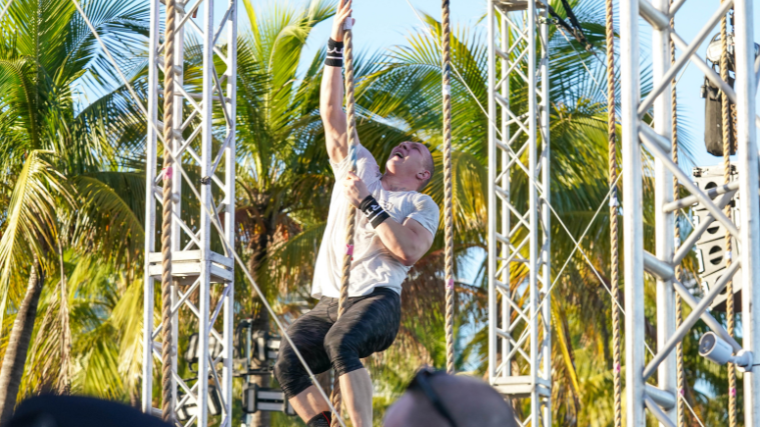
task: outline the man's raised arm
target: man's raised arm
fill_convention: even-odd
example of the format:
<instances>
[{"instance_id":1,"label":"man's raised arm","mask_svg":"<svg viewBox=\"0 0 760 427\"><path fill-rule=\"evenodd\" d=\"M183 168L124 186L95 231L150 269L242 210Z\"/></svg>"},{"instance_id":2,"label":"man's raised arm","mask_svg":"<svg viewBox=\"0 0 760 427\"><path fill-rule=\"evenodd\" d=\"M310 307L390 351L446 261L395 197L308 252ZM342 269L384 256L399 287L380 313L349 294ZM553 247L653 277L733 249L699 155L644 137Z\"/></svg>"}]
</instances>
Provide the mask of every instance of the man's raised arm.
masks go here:
<instances>
[{"instance_id":1,"label":"man's raised arm","mask_svg":"<svg viewBox=\"0 0 760 427\"><path fill-rule=\"evenodd\" d=\"M337 163L343 160L348 154L347 121L346 115L343 109L344 85L342 72L343 56L343 36L345 21L351 18L352 9L351 8L352 0L341 0L334 21L331 39L328 45L327 56L321 86L320 110L326 137L327 152L331 160Z\"/></svg>"}]
</instances>

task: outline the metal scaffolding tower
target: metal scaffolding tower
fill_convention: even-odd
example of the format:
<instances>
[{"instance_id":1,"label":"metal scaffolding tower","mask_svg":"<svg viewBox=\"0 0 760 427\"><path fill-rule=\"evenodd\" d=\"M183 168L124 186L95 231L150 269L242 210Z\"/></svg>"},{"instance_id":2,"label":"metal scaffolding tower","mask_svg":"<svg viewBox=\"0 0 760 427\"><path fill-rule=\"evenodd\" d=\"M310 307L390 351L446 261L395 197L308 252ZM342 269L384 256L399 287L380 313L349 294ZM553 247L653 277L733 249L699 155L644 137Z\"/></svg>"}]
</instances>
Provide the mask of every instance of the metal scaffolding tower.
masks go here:
<instances>
[{"instance_id":1,"label":"metal scaffolding tower","mask_svg":"<svg viewBox=\"0 0 760 427\"><path fill-rule=\"evenodd\" d=\"M161 0L151 0L149 55L146 181L145 269L142 406L143 411L160 415L160 410L154 409L154 401L160 406L160 396L154 382L161 382L160 369L154 369L154 360L161 363L160 321L154 312L156 289L162 272L161 253L156 251L156 220L161 202L161 187L165 174L173 174L172 275L174 282L172 293L172 385L178 425L207 427L210 415L220 415L219 419L211 423L231 427L232 418L234 257L221 241L234 242L236 76L237 60L237 0L192 0L179 3L176 17L178 38L175 44L175 64L163 64L163 26L159 24L164 14ZM158 106L163 93L158 77L168 69L175 73L175 121L172 156L182 166L160 171L157 156L163 149ZM177 354L181 352L188 359L188 348L177 348L180 341L193 349L195 378L183 379L178 370ZM185 331L189 329L197 333L178 341L179 321ZM215 16L216 7L220 2L227 6L222 17ZM211 224L212 214L223 227L223 236ZM186 50L184 43L191 40L194 46ZM200 194L199 203L192 193Z\"/></svg>"},{"instance_id":2,"label":"metal scaffolding tower","mask_svg":"<svg viewBox=\"0 0 760 427\"><path fill-rule=\"evenodd\" d=\"M530 400L530 409L520 425L551 427L551 367L550 296L548 292L551 282L549 188L550 184L549 147L548 24L546 3L542 1L510 0L488 0L489 134L488 148L489 170L488 222L489 326L489 382L505 396ZM530 197L527 204L516 203L511 197L512 183L523 183ZM513 97L521 100L510 106ZM510 96L516 92L522 92L518 98Z\"/></svg>"},{"instance_id":3,"label":"metal scaffolding tower","mask_svg":"<svg viewBox=\"0 0 760 427\"><path fill-rule=\"evenodd\" d=\"M645 407L665 426L674 426L676 422L676 399L682 398L676 382L676 362L674 349L700 317L729 346L734 354L755 349L760 344L760 313L752 309L753 301L760 301L760 210L758 194L758 156L755 125L755 94L757 78L753 68L754 57L752 0L714 2L716 9L694 39L688 43L670 28L670 19L687 1L677 0L671 5L669 0L620 0L622 110L622 146L625 309L627 427L645 427ZM690 61L699 67L714 84L722 88L736 104L738 112L738 147L736 161L739 173L736 182L704 192L671 159L673 132L671 121L671 81ZM739 243L733 264L701 301L695 297L674 276L674 269L692 249L693 245L713 221L719 222ZM735 8L735 49L736 81L733 89L718 76L696 52L733 4ZM711 303L741 266L743 311L743 349L707 311ZM654 208L656 249L653 255L644 251L642 157L644 148L654 159ZM644 277L646 271L656 280L657 345L650 361L646 361ZM653 90L643 99L639 71L641 44L639 38L639 16L643 17L652 27ZM682 208L687 208L697 202L708 210L710 215L682 243L674 233L675 213ZM744 375L744 416L746 426L760 426L760 374L753 372ZM677 292L694 310L678 327L675 320L675 296ZM733 223L721 210L735 194L739 195L740 221ZM676 200L672 187L673 176L691 196ZM672 39L678 51L678 60L671 66L669 44ZM646 114L652 114L653 127L643 120ZM651 377L656 377L657 387L647 383Z\"/></svg>"}]
</instances>

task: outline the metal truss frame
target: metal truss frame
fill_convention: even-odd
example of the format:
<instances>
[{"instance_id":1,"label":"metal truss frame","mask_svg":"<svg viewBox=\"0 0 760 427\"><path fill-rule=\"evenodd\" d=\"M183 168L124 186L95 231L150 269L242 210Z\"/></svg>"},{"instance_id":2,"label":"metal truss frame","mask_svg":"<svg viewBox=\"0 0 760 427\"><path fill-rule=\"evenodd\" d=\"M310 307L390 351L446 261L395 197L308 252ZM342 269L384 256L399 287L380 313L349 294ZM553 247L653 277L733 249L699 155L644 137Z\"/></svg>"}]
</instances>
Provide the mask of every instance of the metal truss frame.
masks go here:
<instances>
[{"instance_id":1,"label":"metal truss frame","mask_svg":"<svg viewBox=\"0 0 760 427\"><path fill-rule=\"evenodd\" d=\"M677 389L675 347L700 318L737 352L743 349L707 310L711 303L741 266L742 271L744 350L751 351L760 345L760 313L752 309L753 301L760 301L760 200L758 196L758 156L755 123L755 97L757 75L752 62L754 57L752 0L727 0L719 5L706 24L689 44L670 28L670 20L687 0L677 0L671 5L669 0L620 0L621 45L622 125L624 264L625 299L626 377L627 427L642 427L646 425L646 408L665 426L676 426L676 399L682 398ZM698 66L712 82L721 87L736 104L738 111L738 142L737 159L739 181L709 192L702 192L671 158L672 136L670 83L689 61ZM739 242L740 254L715 287L699 301L674 277L674 271L712 221L719 221ZM736 80L734 90L706 65L696 52L731 6L735 6ZM643 148L654 157L655 222L656 250L654 255L644 251L642 153ZM651 274L656 281L656 306L658 334L657 350L652 359L646 363L644 326L645 315L644 272ZM653 91L641 100L639 16L643 17L652 27ZM674 234L675 211L699 201L712 215L681 243ZM760 374L744 374L745 425L760 427ZM741 214L739 223L732 222L721 210L738 190ZM677 292L694 310L678 327L675 320L675 296ZM691 195L676 201L672 188L673 176ZM669 44L672 39L679 52L678 60L671 66ZM653 115L654 128L642 120L647 112ZM646 383L656 374L657 386Z\"/></svg>"},{"instance_id":2,"label":"metal truss frame","mask_svg":"<svg viewBox=\"0 0 760 427\"><path fill-rule=\"evenodd\" d=\"M225 244L220 244L223 254L212 251L212 242L234 242L236 77L237 61L237 5L235 0L191 0L180 5L177 17L178 40L175 44L175 64L169 64L176 77L175 122L172 155L182 170L196 172L198 182L187 180L190 175L174 173L173 192L172 252L174 285L172 291L172 384L175 409L189 408L190 416L182 425L204 427L208 425L210 388L220 402L221 427L232 426L232 402L234 311L234 255ZM156 251L156 220L161 202L161 186L166 170L159 170L158 155L163 125L158 119L159 99L163 93L158 76L165 71L160 20L164 14L160 0L150 0L150 25L146 157L146 190L145 265L142 406L143 412L161 414L153 405L154 380L161 383L160 370L154 369L154 360L161 364L160 322L155 313L155 285L160 285L161 253ZM180 317L185 331L188 324L198 335L197 379L182 379L178 371L178 333ZM200 209L182 208L182 188L200 195ZM189 84L183 80L185 64L195 64L202 76ZM187 52L184 47L185 31L191 32L200 43L200 51ZM228 6L220 21L214 18L215 3L222 1ZM222 232L218 233L212 225L212 212L205 207L212 207L215 223L221 224Z\"/></svg>"},{"instance_id":3,"label":"metal truss frame","mask_svg":"<svg viewBox=\"0 0 760 427\"><path fill-rule=\"evenodd\" d=\"M548 10L544 1L508 0L488 0L488 57L489 99L488 166L489 174L488 217L488 323L489 383L507 397L530 399L530 411L519 423L523 425L551 427L551 319L549 290L551 286L550 229L549 105ZM516 205L511 198L510 184L515 179L528 183L529 203L524 206ZM510 103L510 84L517 84L526 91L527 111L514 111ZM523 279L514 283L511 276L514 272Z\"/></svg>"}]
</instances>

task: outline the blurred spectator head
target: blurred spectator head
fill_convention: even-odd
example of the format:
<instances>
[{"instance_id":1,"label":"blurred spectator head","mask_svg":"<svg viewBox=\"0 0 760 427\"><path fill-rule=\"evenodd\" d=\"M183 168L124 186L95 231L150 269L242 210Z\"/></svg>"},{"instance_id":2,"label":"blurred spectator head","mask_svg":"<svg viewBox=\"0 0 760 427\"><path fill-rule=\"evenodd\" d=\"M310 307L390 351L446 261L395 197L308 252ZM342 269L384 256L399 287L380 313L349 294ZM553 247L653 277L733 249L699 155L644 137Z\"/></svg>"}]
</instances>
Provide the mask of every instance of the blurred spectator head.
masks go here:
<instances>
[{"instance_id":1,"label":"blurred spectator head","mask_svg":"<svg viewBox=\"0 0 760 427\"><path fill-rule=\"evenodd\" d=\"M44 395L27 399L20 404L6 427L170 427L170 425L155 417L143 413L138 409L115 402L80 396L66 396Z\"/></svg>"},{"instance_id":2,"label":"blurred spectator head","mask_svg":"<svg viewBox=\"0 0 760 427\"><path fill-rule=\"evenodd\" d=\"M497 391L479 379L466 376L454 376L427 368L423 368L417 374L402 397L389 408L384 421L384 427L517 427L511 407Z\"/></svg>"}]
</instances>

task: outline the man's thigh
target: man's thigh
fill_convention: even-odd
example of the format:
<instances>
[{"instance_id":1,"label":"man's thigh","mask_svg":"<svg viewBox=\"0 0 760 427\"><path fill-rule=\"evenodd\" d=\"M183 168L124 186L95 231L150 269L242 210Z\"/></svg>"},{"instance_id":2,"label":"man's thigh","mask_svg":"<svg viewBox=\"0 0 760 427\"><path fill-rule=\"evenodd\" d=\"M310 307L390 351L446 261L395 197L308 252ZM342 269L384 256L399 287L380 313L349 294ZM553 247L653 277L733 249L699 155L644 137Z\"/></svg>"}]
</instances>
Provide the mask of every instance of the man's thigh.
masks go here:
<instances>
[{"instance_id":1,"label":"man's thigh","mask_svg":"<svg viewBox=\"0 0 760 427\"><path fill-rule=\"evenodd\" d=\"M391 346L398 332L400 324L400 297L395 291L383 288L366 297L357 298L355 302L351 302L345 313L335 322L327 336L325 342L330 347L354 350L361 359L374 353L382 351Z\"/></svg>"},{"instance_id":2,"label":"man's thigh","mask_svg":"<svg viewBox=\"0 0 760 427\"><path fill-rule=\"evenodd\" d=\"M325 372L330 369L331 363L324 347L324 339L333 324L328 315L328 300L323 300L313 309L300 317L287 329L287 334L314 374ZM282 368L286 368L292 370L305 371L300 361L287 340L283 336L278 358L278 365Z\"/></svg>"}]
</instances>

